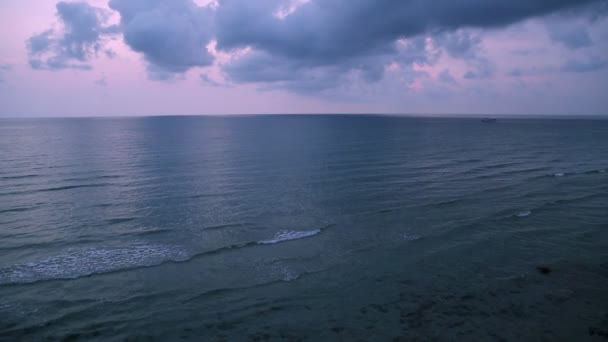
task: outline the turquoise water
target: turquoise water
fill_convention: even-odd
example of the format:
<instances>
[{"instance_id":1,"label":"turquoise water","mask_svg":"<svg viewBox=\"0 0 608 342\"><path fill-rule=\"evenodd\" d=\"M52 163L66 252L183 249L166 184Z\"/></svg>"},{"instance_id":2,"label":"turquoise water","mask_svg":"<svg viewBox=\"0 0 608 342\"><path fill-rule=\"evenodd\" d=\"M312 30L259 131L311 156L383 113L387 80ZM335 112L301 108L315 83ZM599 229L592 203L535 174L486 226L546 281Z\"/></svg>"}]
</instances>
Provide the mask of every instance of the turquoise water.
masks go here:
<instances>
[{"instance_id":1,"label":"turquoise water","mask_svg":"<svg viewBox=\"0 0 608 342\"><path fill-rule=\"evenodd\" d=\"M112 340L271 341L516 340L602 340L608 325L608 120L503 120L488 124L476 119L444 119L367 116L256 116L252 117L187 117L0 120L0 340Z\"/></svg>"}]
</instances>

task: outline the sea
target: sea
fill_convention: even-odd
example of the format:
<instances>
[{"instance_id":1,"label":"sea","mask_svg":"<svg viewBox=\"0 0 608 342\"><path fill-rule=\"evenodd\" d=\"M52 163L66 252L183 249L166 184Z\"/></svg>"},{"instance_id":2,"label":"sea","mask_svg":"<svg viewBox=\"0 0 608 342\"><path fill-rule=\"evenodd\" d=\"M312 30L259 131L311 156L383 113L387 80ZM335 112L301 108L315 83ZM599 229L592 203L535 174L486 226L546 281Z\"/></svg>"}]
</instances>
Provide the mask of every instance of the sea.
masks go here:
<instances>
[{"instance_id":1,"label":"sea","mask_svg":"<svg viewBox=\"0 0 608 342\"><path fill-rule=\"evenodd\" d=\"M600 341L608 339L608 120L502 118L494 122L483 122L478 118L442 118L350 115L223 116L111 118L0 119L0 341Z\"/></svg>"}]
</instances>

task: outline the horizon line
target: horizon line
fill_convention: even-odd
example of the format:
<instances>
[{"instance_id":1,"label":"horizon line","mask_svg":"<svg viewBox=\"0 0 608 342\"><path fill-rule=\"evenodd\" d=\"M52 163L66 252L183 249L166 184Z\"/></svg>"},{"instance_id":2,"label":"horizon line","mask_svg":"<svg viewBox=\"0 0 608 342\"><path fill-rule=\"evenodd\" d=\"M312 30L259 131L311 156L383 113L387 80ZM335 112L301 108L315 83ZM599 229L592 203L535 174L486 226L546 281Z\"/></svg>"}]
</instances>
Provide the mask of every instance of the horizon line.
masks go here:
<instances>
[{"instance_id":1,"label":"horizon line","mask_svg":"<svg viewBox=\"0 0 608 342\"><path fill-rule=\"evenodd\" d=\"M604 120L608 119L608 114L483 114L475 113L471 114L459 113L382 113L358 113L336 112L329 112L327 113L246 113L212 114L156 114L134 115L130 114L122 115L92 115L88 116L84 115L57 115L41 116L37 115L13 116L0 116L0 120L7 119L88 119L150 118L173 117L244 117L277 116L367 116L390 117L415 118L474 119L486 118L507 119L583 119L592 120L597 119Z\"/></svg>"}]
</instances>

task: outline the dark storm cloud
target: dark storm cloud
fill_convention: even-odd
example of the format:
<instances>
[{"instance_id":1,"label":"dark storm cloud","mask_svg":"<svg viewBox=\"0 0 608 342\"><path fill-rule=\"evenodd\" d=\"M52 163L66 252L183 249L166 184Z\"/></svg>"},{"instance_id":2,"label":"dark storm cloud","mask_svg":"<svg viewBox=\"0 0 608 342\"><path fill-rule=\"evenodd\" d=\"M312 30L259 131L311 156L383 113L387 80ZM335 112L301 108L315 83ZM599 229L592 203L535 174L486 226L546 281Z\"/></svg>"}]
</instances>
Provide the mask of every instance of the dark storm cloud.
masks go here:
<instances>
[{"instance_id":1,"label":"dark storm cloud","mask_svg":"<svg viewBox=\"0 0 608 342\"><path fill-rule=\"evenodd\" d=\"M90 68L87 62L102 49L102 35L121 32L127 45L146 59L150 79L174 80L193 67L202 67L212 65L215 57L206 48L213 39L217 41L216 49L223 52L246 48L251 52L222 64L224 74L234 83L262 83L295 90L322 89L339 86L353 77L367 82L375 82L383 78L388 64L435 64L442 52L465 61L468 68L464 78L481 79L493 77L494 65L480 54L481 30L500 27L533 17L569 12L588 15L588 7L605 8L608 0L313 0L302 3L293 13L277 15L279 9L293 5L298 0L218 0L216 4L203 7L190 0L109 0L109 6L120 14L120 26L105 27L107 18L101 10L86 4L60 2L57 6L58 15L64 27L63 32L49 31L33 36L28 42L31 66L39 69ZM555 39L573 47L583 46L587 43L583 31L556 32Z\"/></svg>"},{"instance_id":2,"label":"dark storm cloud","mask_svg":"<svg viewBox=\"0 0 608 342\"><path fill-rule=\"evenodd\" d=\"M507 2L500 0L328 0L313 0L303 5L294 13L283 19L273 16L273 12L281 4L279 0L250 1L246 0L220 0L217 18L218 47L226 49L247 46L294 59L307 60L321 64L355 56L386 52L391 50L390 43L399 38L405 38L436 31L452 31L465 27L489 28L502 26L532 17L602 1L598 0L514 0Z\"/></svg>"},{"instance_id":3,"label":"dark storm cloud","mask_svg":"<svg viewBox=\"0 0 608 342\"><path fill-rule=\"evenodd\" d=\"M454 32L450 32L439 36L436 39L439 46L443 47L450 56L454 58L461 58L466 59L475 57L478 51L478 47L482 40L478 34L472 33L465 30L459 30Z\"/></svg>"},{"instance_id":4,"label":"dark storm cloud","mask_svg":"<svg viewBox=\"0 0 608 342\"><path fill-rule=\"evenodd\" d=\"M566 62L562 67L562 71L568 72L581 73L591 72L600 70L608 67L608 59L604 58L593 55L585 59L571 59Z\"/></svg>"},{"instance_id":5,"label":"dark storm cloud","mask_svg":"<svg viewBox=\"0 0 608 342\"><path fill-rule=\"evenodd\" d=\"M463 77L470 79L483 79L493 77L494 65L486 59L478 56L479 35L469 32L469 28L493 28L503 26L529 18L572 9L578 9L592 4L605 2L605 0L517 0L510 1L486 0L312 0L304 4L293 13L283 18L273 15L284 1L276 0L249 1L245 0L220 0L216 16L216 31L219 49L229 50L237 48L250 47L258 54L241 61L242 65L229 65L226 70L235 82L276 82L276 78L309 79L301 76L301 69L326 68L340 74L361 70L354 61L364 59L369 60L368 64L385 62L398 54L395 44L396 40L429 35L433 37L436 45L452 57L468 60L469 69ZM279 60L279 70L270 70L269 58ZM384 70L377 72L370 80L381 78ZM429 51L419 50L424 55Z\"/></svg>"},{"instance_id":6,"label":"dark storm cloud","mask_svg":"<svg viewBox=\"0 0 608 342\"><path fill-rule=\"evenodd\" d=\"M585 26L579 23L575 24L565 23L552 23L547 26L548 31L551 39L562 44L570 49L577 49L592 46L592 40Z\"/></svg>"},{"instance_id":7,"label":"dark storm cloud","mask_svg":"<svg viewBox=\"0 0 608 342\"><path fill-rule=\"evenodd\" d=\"M432 65L436 63L439 56L438 52L428 48L425 37L418 37L407 41L394 42L391 47L392 54L353 57L343 60L339 63L327 63L321 64L308 60L299 60L282 56L273 55L263 51L256 50L245 55L224 65L223 70L229 80L236 83L267 83L272 85L268 89L283 88L296 92L304 93L317 92L339 87L354 80L362 80L366 82L377 82L383 78L386 66L393 63L411 66L414 63L421 65Z\"/></svg>"},{"instance_id":8,"label":"dark storm cloud","mask_svg":"<svg viewBox=\"0 0 608 342\"><path fill-rule=\"evenodd\" d=\"M136 52L142 53L149 65L150 78L162 80L171 79L173 74L182 73L193 67L210 65L213 61L213 56L209 54L206 48L212 37L212 11L207 7L199 7L191 0L110 0L109 6L120 13L125 43Z\"/></svg>"},{"instance_id":9,"label":"dark storm cloud","mask_svg":"<svg viewBox=\"0 0 608 342\"><path fill-rule=\"evenodd\" d=\"M254 51L224 66L223 70L229 81L237 83L266 83L270 85L266 89L285 88L295 92L318 92L328 89L337 87L344 81L349 71L360 73L368 80L382 78L383 70L377 70L364 61L321 66L306 64L283 57L270 55L264 52Z\"/></svg>"},{"instance_id":10,"label":"dark storm cloud","mask_svg":"<svg viewBox=\"0 0 608 342\"><path fill-rule=\"evenodd\" d=\"M82 2L60 2L56 5L57 15L63 27L61 31L50 30L34 35L28 39L27 43L29 62L33 69L48 69L53 70L70 68L87 70L92 68L86 63L102 49L102 35L114 32L116 28L104 26L108 18L108 13L101 9Z\"/></svg>"}]
</instances>

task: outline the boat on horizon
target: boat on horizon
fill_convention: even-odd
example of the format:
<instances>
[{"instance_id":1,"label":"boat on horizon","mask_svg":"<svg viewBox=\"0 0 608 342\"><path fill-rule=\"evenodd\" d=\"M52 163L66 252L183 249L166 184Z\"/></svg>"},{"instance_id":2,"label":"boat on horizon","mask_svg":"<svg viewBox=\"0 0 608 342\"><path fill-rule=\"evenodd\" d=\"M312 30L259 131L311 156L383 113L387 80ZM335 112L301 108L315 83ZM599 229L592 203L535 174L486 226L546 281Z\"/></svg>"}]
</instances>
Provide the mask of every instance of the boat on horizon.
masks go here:
<instances>
[{"instance_id":1,"label":"boat on horizon","mask_svg":"<svg viewBox=\"0 0 608 342\"><path fill-rule=\"evenodd\" d=\"M497 121L497 119L495 118L485 118L481 119L481 122L486 123L496 123Z\"/></svg>"}]
</instances>

